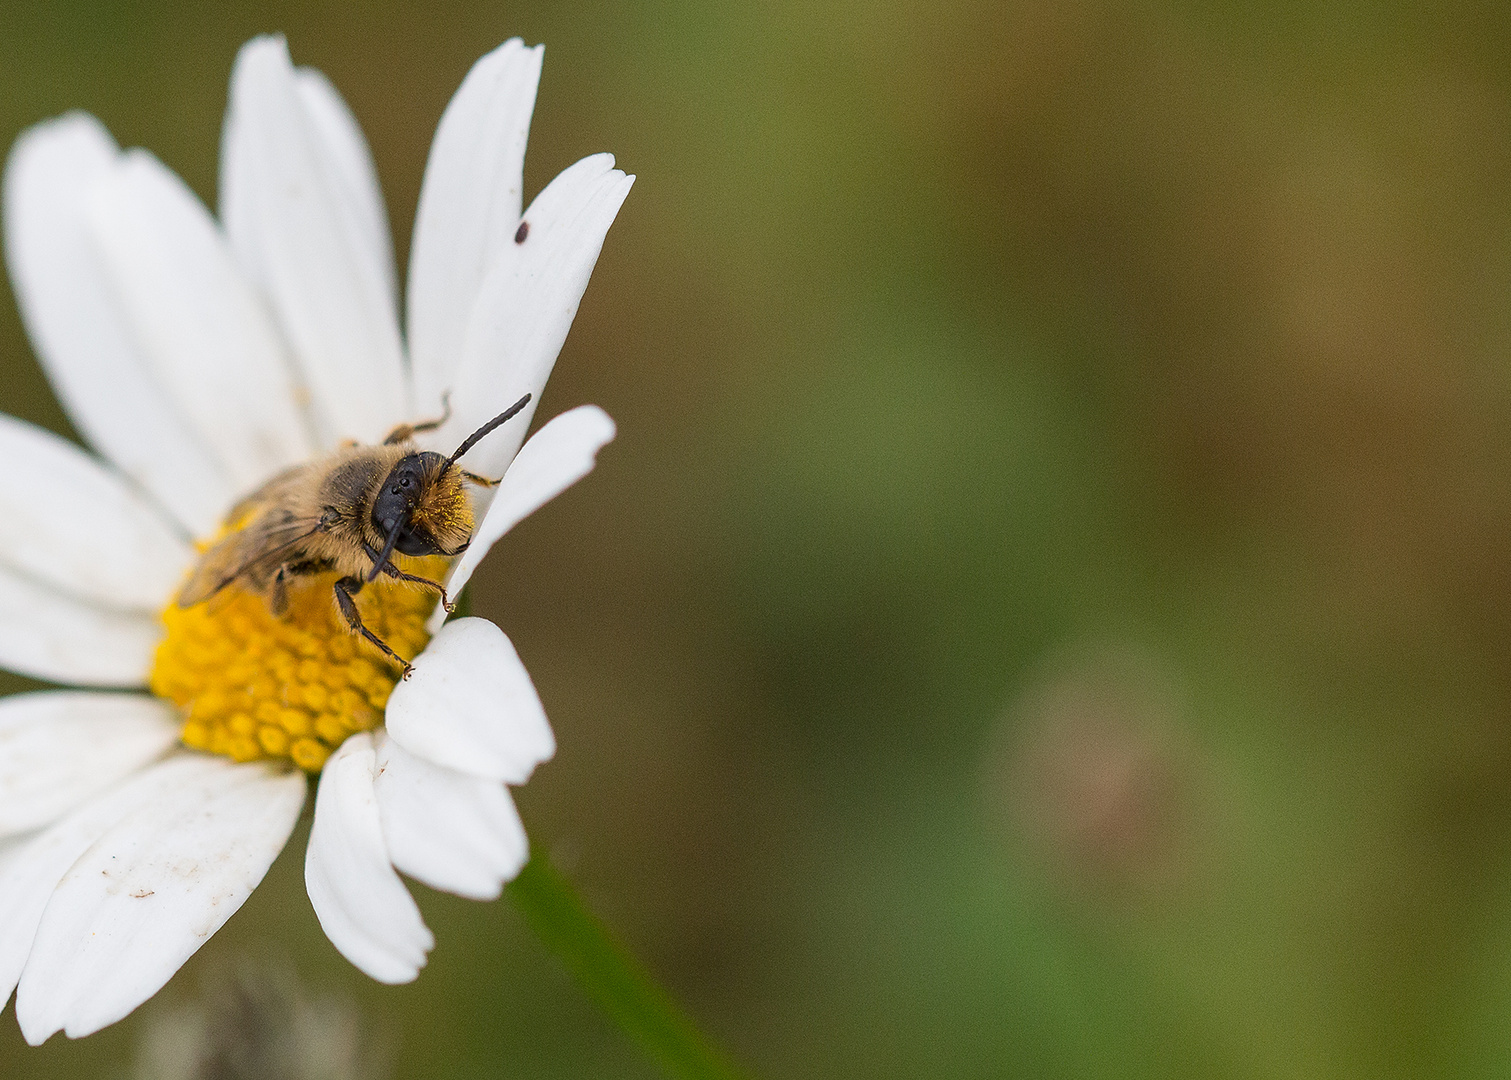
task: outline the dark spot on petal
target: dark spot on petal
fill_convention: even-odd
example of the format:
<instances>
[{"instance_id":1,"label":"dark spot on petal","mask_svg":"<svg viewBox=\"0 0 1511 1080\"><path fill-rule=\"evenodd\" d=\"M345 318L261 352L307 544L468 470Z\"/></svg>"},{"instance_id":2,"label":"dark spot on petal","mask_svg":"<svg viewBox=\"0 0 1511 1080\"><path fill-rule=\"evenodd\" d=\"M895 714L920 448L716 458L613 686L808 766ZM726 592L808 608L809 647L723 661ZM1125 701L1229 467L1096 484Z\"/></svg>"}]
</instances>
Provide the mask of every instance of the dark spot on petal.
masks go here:
<instances>
[{"instance_id":1,"label":"dark spot on petal","mask_svg":"<svg viewBox=\"0 0 1511 1080\"><path fill-rule=\"evenodd\" d=\"M155 890L139 890L128 894L133 898L141 899L151 896L155 894Z\"/></svg>"},{"instance_id":2,"label":"dark spot on petal","mask_svg":"<svg viewBox=\"0 0 1511 1080\"><path fill-rule=\"evenodd\" d=\"M517 244L523 243L526 239L528 235L530 226L528 221L521 221L521 222L515 234L514 239Z\"/></svg>"}]
</instances>

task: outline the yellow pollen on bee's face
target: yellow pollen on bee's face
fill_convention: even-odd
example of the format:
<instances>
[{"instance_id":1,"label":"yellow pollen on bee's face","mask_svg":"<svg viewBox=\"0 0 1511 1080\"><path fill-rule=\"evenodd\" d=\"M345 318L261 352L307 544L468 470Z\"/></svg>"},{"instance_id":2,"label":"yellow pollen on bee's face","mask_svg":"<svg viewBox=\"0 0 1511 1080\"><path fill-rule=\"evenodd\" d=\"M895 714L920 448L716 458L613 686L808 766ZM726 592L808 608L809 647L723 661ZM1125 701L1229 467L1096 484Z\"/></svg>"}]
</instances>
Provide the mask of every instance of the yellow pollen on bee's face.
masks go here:
<instances>
[{"instance_id":1,"label":"yellow pollen on bee's face","mask_svg":"<svg viewBox=\"0 0 1511 1080\"><path fill-rule=\"evenodd\" d=\"M161 615L168 634L158 648L149 682L151 692L180 706L185 717L181 737L185 745L240 760L283 759L311 773L319 772L329 755L351 734L376 728L400 671L373 646L352 633L339 612L333 595L334 573L304 577L288 592L288 608L282 619L274 616L262 595L232 585L209 600L184 609L171 602ZM424 624L436 602L431 592L381 579L365 586L356 599L364 624L402 656L412 660L430 640ZM434 577L444 568L428 566L411 571Z\"/></svg>"}]
</instances>

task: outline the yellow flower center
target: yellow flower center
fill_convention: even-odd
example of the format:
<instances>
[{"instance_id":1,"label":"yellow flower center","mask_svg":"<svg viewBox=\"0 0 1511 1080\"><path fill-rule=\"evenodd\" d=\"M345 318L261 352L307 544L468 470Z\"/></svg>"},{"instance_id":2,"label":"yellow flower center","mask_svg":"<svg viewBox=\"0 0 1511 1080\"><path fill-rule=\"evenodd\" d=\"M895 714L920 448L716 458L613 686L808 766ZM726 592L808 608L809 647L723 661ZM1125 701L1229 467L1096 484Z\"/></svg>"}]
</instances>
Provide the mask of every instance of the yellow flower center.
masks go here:
<instances>
[{"instance_id":1,"label":"yellow flower center","mask_svg":"<svg viewBox=\"0 0 1511 1080\"><path fill-rule=\"evenodd\" d=\"M369 643L354 635L337 608L333 590L334 572L301 578L289 592L285 616L275 618L263 596L234 585L206 601L184 609L171 601L161 616L168 632L157 651L149 683L152 692L179 705L185 714L181 737L185 745L240 760L284 759L313 774L350 734L375 728L400 673L397 666ZM434 593L381 578L365 586L355 599L364 624L400 655L412 661L430 639L424 624L435 604ZM406 570L437 578L444 572L444 560L407 560Z\"/></svg>"}]
</instances>

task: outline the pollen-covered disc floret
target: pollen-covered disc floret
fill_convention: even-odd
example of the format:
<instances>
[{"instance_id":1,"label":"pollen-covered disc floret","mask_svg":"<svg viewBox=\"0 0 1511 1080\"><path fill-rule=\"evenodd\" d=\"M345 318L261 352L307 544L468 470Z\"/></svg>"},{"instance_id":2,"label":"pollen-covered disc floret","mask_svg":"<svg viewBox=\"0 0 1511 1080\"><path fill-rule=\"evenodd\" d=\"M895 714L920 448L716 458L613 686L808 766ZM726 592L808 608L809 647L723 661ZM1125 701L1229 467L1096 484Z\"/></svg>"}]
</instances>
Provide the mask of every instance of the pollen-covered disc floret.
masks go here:
<instances>
[{"instance_id":1,"label":"pollen-covered disc floret","mask_svg":"<svg viewBox=\"0 0 1511 1080\"><path fill-rule=\"evenodd\" d=\"M150 682L152 692L179 705L184 710L183 743L237 760L284 759L309 772L318 772L332 752L351 734L378 727L389 695L400 674L398 667L351 631L339 613L332 591L335 574L309 576L290 592L286 614L275 618L262 595L232 586L210 600L184 609L171 602L162 615L168 634L157 650ZM413 659L429 640L424 623L434 606L434 594L381 579L365 587L356 599L364 624L402 656Z\"/></svg>"}]
</instances>

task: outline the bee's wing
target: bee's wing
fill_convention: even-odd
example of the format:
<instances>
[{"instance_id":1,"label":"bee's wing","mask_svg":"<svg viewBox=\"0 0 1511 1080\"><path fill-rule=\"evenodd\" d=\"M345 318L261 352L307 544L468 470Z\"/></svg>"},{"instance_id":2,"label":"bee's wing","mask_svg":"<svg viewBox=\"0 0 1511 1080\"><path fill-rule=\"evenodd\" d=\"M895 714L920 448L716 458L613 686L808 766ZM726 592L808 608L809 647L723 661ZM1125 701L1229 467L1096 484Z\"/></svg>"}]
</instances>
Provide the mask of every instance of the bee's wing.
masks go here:
<instances>
[{"instance_id":1,"label":"bee's wing","mask_svg":"<svg viewBox=\"0 0 1511 1080\"><path fill-rule=\"evenodd\" d=\"M255 515L285 500L288 492L296 487L310 469L308 464L291 467L275 475L259 487L238 501L224 517L231 529L239 529L250 522Z\"/></svg>"},{"instance_id":2,"label":"bee's wing","mask_svg":"<svg viewBox=\"0 0 1511 1080\"><path fill-rule=\"evenodd\" d=\"M290 489L298 484L307 467L301 466L279 474L235 505L226 517L232 530L203 554L178 598L179 607L188 607L205 600L258 567L285 556L321 529L320 520L292 516L285 509Z\"/></svg>"},{"instance_id":3,"label":"bee's wing","mask_svg":"<svg viewBox=\"0 0 1511 1080\"><path fill-rule=\"evenodd\" d=\"M294 550L325 527L320 519L289 519L271 522L265 514L236 532L229 534L204 554L178 598L179 607L189 607L209 598L237 580L260 567L288 558Z\"/></svg>"}]
</instances>

